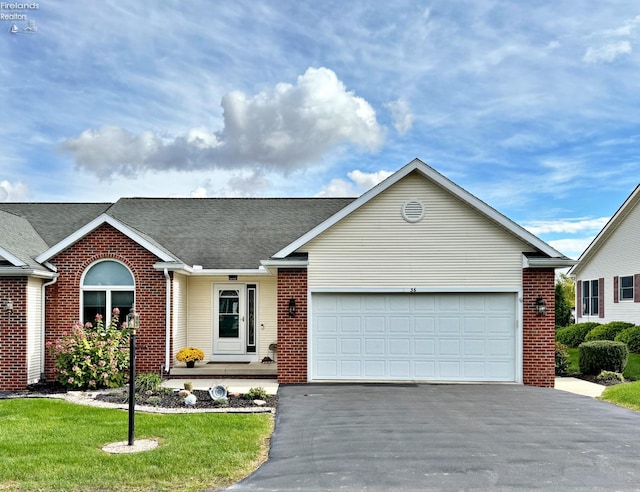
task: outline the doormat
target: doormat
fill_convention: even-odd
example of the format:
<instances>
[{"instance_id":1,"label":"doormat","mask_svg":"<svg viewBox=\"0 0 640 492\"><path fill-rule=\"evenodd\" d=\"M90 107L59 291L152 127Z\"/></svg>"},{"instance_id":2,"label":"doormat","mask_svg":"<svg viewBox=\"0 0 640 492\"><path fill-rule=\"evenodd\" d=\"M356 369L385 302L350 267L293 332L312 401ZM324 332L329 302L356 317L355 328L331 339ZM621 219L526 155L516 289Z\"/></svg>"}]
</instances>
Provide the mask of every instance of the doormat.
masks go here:
<instances>
[{"instance_id":1,"label":"doormat","mask_svg":"<svg viewBox=\"0 0 640 492\"><path fill-rule=\"evenodd\" d=\"M251 363L248 361L233 362L215 361L210 361L206 363L209 364L247 364Z\"/></svg>"}]
</instances>

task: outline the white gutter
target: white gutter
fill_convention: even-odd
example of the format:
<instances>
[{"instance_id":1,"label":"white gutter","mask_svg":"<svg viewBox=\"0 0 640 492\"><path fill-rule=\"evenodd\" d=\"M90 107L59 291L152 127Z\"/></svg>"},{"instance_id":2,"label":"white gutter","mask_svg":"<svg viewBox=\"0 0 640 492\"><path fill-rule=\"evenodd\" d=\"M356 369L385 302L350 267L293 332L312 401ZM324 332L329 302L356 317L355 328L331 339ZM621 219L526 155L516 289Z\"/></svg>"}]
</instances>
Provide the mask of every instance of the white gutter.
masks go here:
<instances>
[{"instance_id":1,"label":"white gutter","mask_svg":"<svg viewBox=\"0 0 640 492\"><path fill-rule=\"evenodd\" d=\"M523 254L523 268L566 268L575 265L578 261L567 258L552 258L532 257L528 257Z\"/></svg>"},{"instance_id":2,"label":"white gutter","mask_svg":"<svg viewBox=\"0 0 640 492\"><path fill-rule=\"evenodd\" d=\"M40 368L41 381L45 379L45 373L46 341L45 336L46 314L46 287L47 287L56 283L58 279L58 275L56 272L55 275L51 281L42 284L41 289L41 294L42 298L41 303L41 324L40 328L41 332L41 345ZM55 271L55 267L51 266L54 269Z\"/></svg>"},{"instance_id":3,"label":"white gutter","mask_svg":"<svg viewBox=\"0 0 640 492\"><path fill-rule=\"evenodd\" d=\"M171 296L171 280L166 267L164 270L164 276L166 280L166 299L165 326L166 324L165 333L165 373L169 373L170 355L170 326L171 328L170 320L171 304L170 306Z\"/></svg>"},{"instance_id":4,"label":"white gutter","mask_svg":"<svg viewBox=\"0 0 640 492\"><path fill-rule=\"evenodd\" d=\"M53 272L31 268L11 267L0 267L0 276L8 277L23 276L29 276L33 277L51 279L57 275Z\"/></svg>"},{"instance_id":5,"label":"white gutter","mask_svg":"<svg viewBox=\"0 0 640 492\"><path fill-rule=\"evenodd\" d=\"M206 269L199 265L190 266L183 263L165 262L159 262L154 264L154 269L159 270L165 270L179 272L191 275L203 276L222 275L242 275L246 276L265 275L269 275L269 272L262 266L255 269Z\"/></svg>"}]
</instances>

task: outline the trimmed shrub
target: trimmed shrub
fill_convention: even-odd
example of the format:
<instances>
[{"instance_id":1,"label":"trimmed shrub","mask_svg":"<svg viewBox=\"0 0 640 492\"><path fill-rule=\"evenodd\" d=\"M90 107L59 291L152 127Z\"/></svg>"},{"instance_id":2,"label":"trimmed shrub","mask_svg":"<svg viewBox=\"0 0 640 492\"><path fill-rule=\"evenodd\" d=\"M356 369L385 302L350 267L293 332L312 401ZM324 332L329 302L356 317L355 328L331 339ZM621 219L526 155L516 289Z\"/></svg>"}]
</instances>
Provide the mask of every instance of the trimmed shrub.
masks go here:
<instances>
[{"instance_id":1,"label":"trimmed shrub","mask_svg":"<svg viewBox=\"0 0 640 492\"><path fill-rule=\"evenodd\" d=\"M622 331L616 335L615 340L621 342L626 343L630 352L635 353L640 353L640 326L633 326Z\"/></svg>"},{"instance_id":2,"label":"trimmed shrub","mask_svg":"<svg viewBox=\"0 0 640 492\"><path fill-rule=\"evenodd\" d=\"M585 337L584 341L605 340L609 340L613 341L620 332L635 325L632 323L617 321L613 321L593 328Z\"/></svg>"},{"instance_id":3,"label":"trimmed shrub","mask_svg":"<svg viewBox=\"0 0 640 492\"><path fill-rule=\"evenodd\" d=\"M621 342L606 340L596 340L582 343L578 348L579 364L580 373L588 375L595 375L599 374L603 371L609 371L622 373L626 366L628 358L628 350L627 345Z\"/></svg>"},{"instance_id":4,"label":"trimmed shrub","mask_svg":"<svg viewBox=\"0 0 640 492\"><path fill-rule=\"evenodd\" d=\"M568 351L566 346L556 341L555 346L555 375L561 376L566 374L570 363Z\"/></svg>"},{"instance_id":5,"label":"trimmed shrub","mask_svg":"<svg viewBox=\"0 0 640 492\"><path fill-rule=\"evenodd\" d=\"M624 376L620 373L608 371L602 371L596 378L597 381L602 382L615 382L620 383L625 382Z\"/></svg>"},{"instance_id":6,"label":"trimmed shrub","mask_svg":"<svg viewBox=\"0 0 640 492\"><path fill-rule=\"evenodd\" d=\"M585 322L572 325L557 331L556 336L556 340L566 346L572 348L576 348L585 341L585 337L593 328L600 326L600 324L595 322Z\"/></svg>"}]
</instances>

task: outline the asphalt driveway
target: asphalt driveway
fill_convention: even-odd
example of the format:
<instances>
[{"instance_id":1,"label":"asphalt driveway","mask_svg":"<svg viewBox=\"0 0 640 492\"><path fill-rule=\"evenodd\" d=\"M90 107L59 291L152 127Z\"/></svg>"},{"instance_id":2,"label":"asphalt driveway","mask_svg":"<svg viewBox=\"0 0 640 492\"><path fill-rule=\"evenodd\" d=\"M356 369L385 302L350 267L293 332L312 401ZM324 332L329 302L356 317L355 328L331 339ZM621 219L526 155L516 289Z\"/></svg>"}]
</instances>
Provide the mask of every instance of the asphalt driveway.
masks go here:
<instances>
[{"instance_id":1,"label":"asphalt driveway","mask_svg":"<svg viewBox=\"0 0 640 492\"><path fill-rule=\"evenodd\" d=\"M640 414L591 398L556 390L515 385L435 385L316 384L280 386L279 405L269 459L253 474L230 490L468 490L640 490Z\"/></svg>"}]
</instances>

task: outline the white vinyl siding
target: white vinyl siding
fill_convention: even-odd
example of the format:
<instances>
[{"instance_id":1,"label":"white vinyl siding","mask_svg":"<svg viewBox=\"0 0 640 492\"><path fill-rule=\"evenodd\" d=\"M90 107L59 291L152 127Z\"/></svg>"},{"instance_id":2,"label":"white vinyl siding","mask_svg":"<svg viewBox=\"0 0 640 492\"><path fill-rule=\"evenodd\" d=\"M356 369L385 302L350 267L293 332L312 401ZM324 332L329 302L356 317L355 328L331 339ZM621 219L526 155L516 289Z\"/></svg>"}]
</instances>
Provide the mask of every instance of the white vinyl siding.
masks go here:
<instances>
[{"instance_id":1,"label":"white vinyl siding","mask_svg":"<svg viewBox=\"0 0 640 492\"><path fill-rule=\"evenodd\" d=\"M205 361L212 360L213 334L213 284L230 284L227 276L193 276L188 278L187 334L185 346L195 346L205 351ZM273 276L239 276L236 283L244 288L248 284L256 284L258 293L257 306L258 311L256 321L257 355L260 360L267 355L271 355L268 350L268 345L277 341L277 278ZM174 344L174 359L177 352L181 347Z\"/></svg>"},{"instance_id":2,"label":"white vinyl siding","mask_svg":"<svg viewBox=\"0 0 640 492\"><path fill-rule=\"evenodd\" d=\"M522 252L534 251L532 248L444 190L418 174L412 173L298 250L309 253L309 289L362 286L376 288L459 288L520 286L522 281ZM402 218L402 205L416 199L425 205L425 216L419 222L409 223Z\"/></svg>"},{"instance_id":3,"label":"white vinyl siding","mask_svg":"<svg viewBox=\"0 0 640 492\"><path fill-rule=\"evenodd\" d=\"M39 381L43 370L43 347L42 340L43 336L42 317L42 280L29 277L27 285L27 347L28 383L30 384Z\"/></svg>"},{"instance_id":4,"label":"white vinyl siding","mask_svg":"<svg viewBox=\"0 0 640 492\"><path fill-rule=\"evenodd\" d=\"M173 345L174 353L187 346L187 308L188 298L187 277L183 275L174 274L172 285L172 313ZM175 363L175 356L172 362Z\"/></svg>"},{"instance_id":5,"label":"white vinyl siding","mask_svg":"<svg viewBox=\"0 0 640 492\"><path fill-rule=\"evenodd\" d=\"M590 320L602 323L607 323L611 321L625 321L640 325L640 303L628 301L622 302L614 302L614 276L628 276L640 273L640 249L637 245L637 239L640 235L640 206L636 205L620 222L613 232L605 239L601 238L599 248L589 260L581 262L580 267L576 274L576 280L581 281L597 278L604 278L604 318L593 317L589 318L585 316L577 319L578 322ZM577 305L580 306L581 299Z\"/></svg>"}]
</instances>

